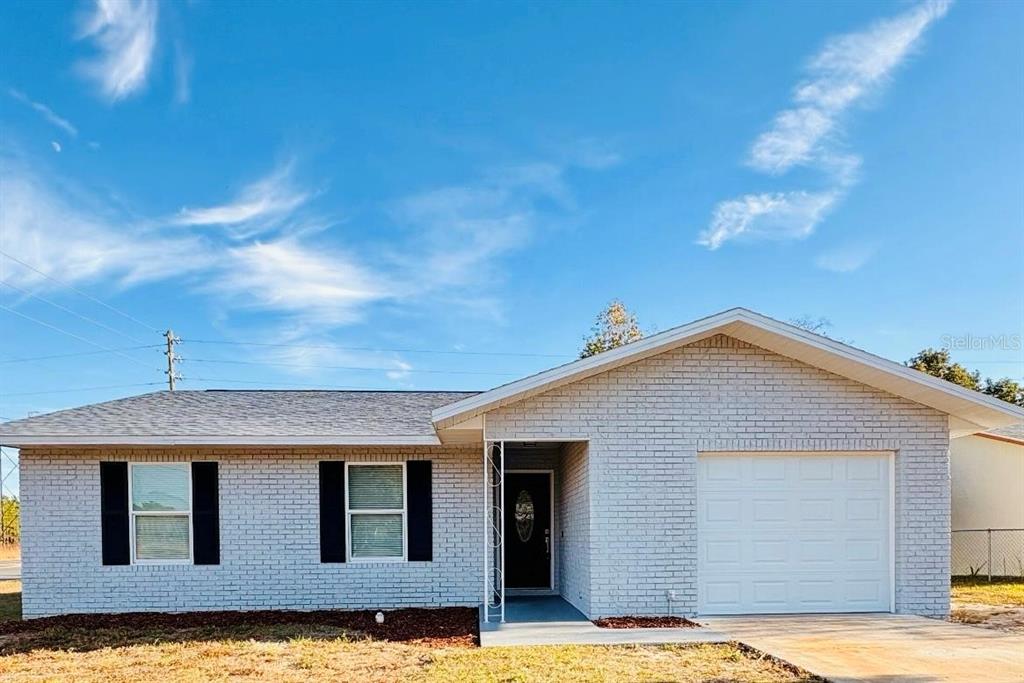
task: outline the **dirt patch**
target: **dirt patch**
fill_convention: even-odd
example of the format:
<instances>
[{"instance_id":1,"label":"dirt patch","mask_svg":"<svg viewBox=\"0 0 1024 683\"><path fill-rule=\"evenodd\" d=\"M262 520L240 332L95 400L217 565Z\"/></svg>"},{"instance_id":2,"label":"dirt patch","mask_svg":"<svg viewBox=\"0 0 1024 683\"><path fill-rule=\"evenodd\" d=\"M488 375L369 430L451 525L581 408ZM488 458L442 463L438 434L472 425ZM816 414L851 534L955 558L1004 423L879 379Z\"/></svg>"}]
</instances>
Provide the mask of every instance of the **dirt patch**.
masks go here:
<instances>
[{"instance_id":1,"label":"dirt patch","mask_svg":"<svg viewBox=\"0 0 1024 683\"><path fill-rule=\"evenodd\" d=\"M643 628L698 628L700 624L681 617L655 616L625 616L623 617L613 617L594 620L594 624L601 628L620 629Z\"/></svg>"},{"instance_id":2,"label":"dirt patch","mask_svg":"<svg viewBox=\"0 0 1024 683\"><path fill-rule=\"evenodd\" d=\"M950 615L950 621L1000 630L1024 633L1024 607L1009 605L991 605L971 603L955 603Z\"/></svg>"},{"instance_id":3,"label":"dirt patch","mask_svg":"<svg viewBox=\"0 0 1024 683\"><path fill-rule=\"evenodd\" d=\"M334 627L376 640L396 642L417 642L446 647L474 646L479 642L477 610L470 608L445 608L429 609L411 608L384 612L384 624L376 624L376 611L349 611L333 610L311 611L232 611L167 613L81 614L39 618L22 621L0 621L0 635L22 634L54 629L99 630L125 630L136 631L204 628L211 629L298 625Z\"/></svg>"}]
</instances>

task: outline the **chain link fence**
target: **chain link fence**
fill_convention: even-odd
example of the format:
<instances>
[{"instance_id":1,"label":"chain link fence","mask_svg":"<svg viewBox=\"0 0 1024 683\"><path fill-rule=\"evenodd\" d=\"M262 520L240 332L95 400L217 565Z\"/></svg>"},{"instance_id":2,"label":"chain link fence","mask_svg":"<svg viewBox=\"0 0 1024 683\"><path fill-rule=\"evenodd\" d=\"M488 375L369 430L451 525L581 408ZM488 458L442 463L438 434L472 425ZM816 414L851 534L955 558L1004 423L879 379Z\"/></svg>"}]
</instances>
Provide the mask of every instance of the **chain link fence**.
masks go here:
<instances>
[{"instance_id":1,"label":"chain link fence","mask_svg":"<svg viewBox=\"0 0 1024 683\"><path fill-rule=\"evenodd\" d=\"M953 531L951 541L951 567L953 576L1012 577L1024 578L1024 529L967 529Z\"/></svg>"}]
</instances>

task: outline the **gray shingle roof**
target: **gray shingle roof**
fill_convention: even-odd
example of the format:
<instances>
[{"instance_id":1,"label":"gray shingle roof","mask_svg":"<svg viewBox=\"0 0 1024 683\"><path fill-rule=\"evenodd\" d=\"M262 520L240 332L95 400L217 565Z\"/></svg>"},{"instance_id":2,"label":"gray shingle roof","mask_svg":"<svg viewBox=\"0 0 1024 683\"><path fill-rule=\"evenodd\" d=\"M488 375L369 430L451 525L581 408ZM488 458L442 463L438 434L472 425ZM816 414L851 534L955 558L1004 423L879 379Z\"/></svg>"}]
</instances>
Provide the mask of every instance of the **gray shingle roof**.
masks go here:
<instances>
[{"instance_id":1,"label":"gray shingle roof","mask_svg":"<svg viewBox=\"0 0 1024 683\"><path fill-rule=\"evenodd\" d=\"M1017 424L987 432L988 433L1017 439L1024 440L1024 423Z\"/></svg>"},{"instance_id":2,"label":"gray shingle roof","mask_svg":"<svg viewBox=\"0 0 1024 683\"><path fill-rule=\"evenodd\" d=\"M0 424L0 442L17 443L18 437L234 437L376 437L400 435L432 438L436 434L431 421L431 411L437 407L463 399L478 392L412 391L299 391L187 390L171 392L162 391L69 409Z\"/></svg>"}]
</instances>

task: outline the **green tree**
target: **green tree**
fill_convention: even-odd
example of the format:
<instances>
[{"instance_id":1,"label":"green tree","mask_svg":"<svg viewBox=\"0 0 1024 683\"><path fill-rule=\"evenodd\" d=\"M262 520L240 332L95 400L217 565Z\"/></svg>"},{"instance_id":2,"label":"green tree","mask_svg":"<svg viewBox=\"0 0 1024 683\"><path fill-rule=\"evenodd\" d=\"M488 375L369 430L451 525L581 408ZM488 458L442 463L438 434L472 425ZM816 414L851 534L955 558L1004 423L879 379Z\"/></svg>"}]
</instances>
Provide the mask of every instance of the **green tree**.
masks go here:
<instances>
[{"instance_id":1,"label":"green tree","mask_svg":"<svg viewBox=\"0 0 1024 683\"><path fill-rule=\"evenodd\" d=\"M15 496L0 496L0 543L17 543L20 538L20 502Z\"/></svg>"},{"instance_id":2,"label":"green tree","mask_svg":"<svg viewBox=\"0 0 1024 683\"><path fill-rule=\"evenodd\" d=\"M1001 400L1024 407L1024 386L1017 382L1009 378L1004 378L997 380L993 380L989 378L985 380L985 384L982 390L985 393Z\"/></svg>"},{"instance_id":3,"label":"green tree","mask_svg":"<svg viewBox=\"0 0 1024 683\"><path fill-rule=\"evenodd\" d=\"M928 348L920 352L906 363L909 367L973 390L981 390L981 378L978 372L971 372L961 365L951 361L949 351L944 349L938 350Z\"/></svg>"},{"instance_id":4,"label":"green tree","mask_svg":"<svg viewBox=\"0 0 1024 683\"><path fill-rule=\"evenodd\" d=\"M636 316L628 310L621 300L616 299L610 302L606 308L597 316L590 335L584 339L584 346L580 353L580 358L586 358L624 345L640 339L644 336L638 325Z\"/></svg>"}]
</instances>

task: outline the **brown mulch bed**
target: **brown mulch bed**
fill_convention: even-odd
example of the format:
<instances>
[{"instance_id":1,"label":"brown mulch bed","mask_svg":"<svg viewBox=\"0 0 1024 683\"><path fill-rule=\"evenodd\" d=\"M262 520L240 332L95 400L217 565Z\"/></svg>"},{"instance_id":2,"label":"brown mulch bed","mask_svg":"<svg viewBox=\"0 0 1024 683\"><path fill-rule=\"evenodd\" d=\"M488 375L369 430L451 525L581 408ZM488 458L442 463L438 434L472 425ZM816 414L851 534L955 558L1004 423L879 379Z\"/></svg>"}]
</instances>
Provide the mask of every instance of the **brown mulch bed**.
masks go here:
<instances>
[{"instance_id":1,"label":"brown mulch bed","mask_svg":"<svg viewBox=\"0 0 1024 683\"><path fill-rule=\"evenodd\" d=\"M620 629L641 628L694 628L702 626L690 620L680 617L656 616L626 616L622 617L613 617L594 620L594 624L602 628Z\"/></svg>"},{"instance_id":2,"label":"brown mulch bed","mask_svg":"<svg viewBox=\"0 0 1024 683\"><path fill-rule=\"evenodd\" d=\"M226 611L167 613L79 614L0 622L0 635L36 632L51 629L82 629L86 630L115 629L143 630L148 629L230 628L284 625L318 625L335 627L360 633L373 639L398 642L418 641L443 646L471 646L479 643L477 609L452 607L431 609L415 608L384 611L385 619L383 625L375 622L376 611L344 611L340 610L300 611L271 610L263 611Z\"/></svg>"}]
</instances>

